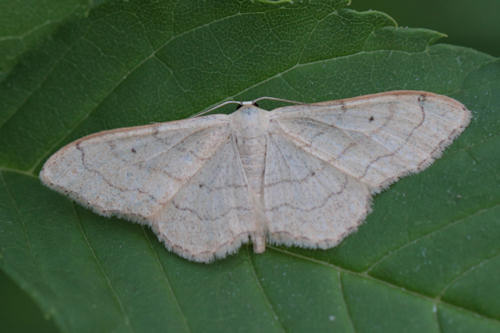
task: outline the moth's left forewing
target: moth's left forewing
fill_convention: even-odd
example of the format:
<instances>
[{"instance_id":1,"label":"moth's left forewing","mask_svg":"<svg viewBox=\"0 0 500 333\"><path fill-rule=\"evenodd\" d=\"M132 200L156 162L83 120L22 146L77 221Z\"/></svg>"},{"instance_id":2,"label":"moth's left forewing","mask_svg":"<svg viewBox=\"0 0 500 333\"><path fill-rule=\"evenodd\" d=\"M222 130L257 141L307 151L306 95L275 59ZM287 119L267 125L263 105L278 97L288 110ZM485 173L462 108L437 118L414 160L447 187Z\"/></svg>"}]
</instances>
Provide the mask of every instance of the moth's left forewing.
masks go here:
<instances>
[{"instance_id":1,"label":"moth's left forewing","mask_svg":"<svg viewBox=\"0 0 500 333\"><path fill-rule=\"evenodd\" d=\"M462 104L448 97L420 91L397 91L342 100L306 105L297 105L276 109L269 114L269 133L263 194L265 212L269 222L268 228L270 241L275 243L317 248L333 247L361 224L370 210L371 194L379 191L406 174L419 171L430 165L453 140L462 132L469 122L470 113Z\"/></svg>"},{"instance_id":2,"label":"moth's left forewing","mask_svg":"<svg viewBox=\"0 0 500 333\"><path fill-rule=\"evenodd\" d=\"M464 129L468 125L471 114L462 104L448 97L427 92L417 91L394 91L349 99L280 108L273 111L269 118L291 140L308 152L330 163L339 169L368 185L373 192L379 191L406 174L419 171L430 165L441 153Z\"/></svg>"},{"instance_id":3,"label":"moth's left forewing","mask_svg":"<svg viewBox=\"0 0 500 333\"><path fill-rule=\"evenodd\" d=\"M293 245L310 248L328 248L336 245L347 235L356 229L359 224L363 221L370 209L370 192L366 185L323 160L310 154L280 132L271 130L268 139L265 171L263 182L263 207L267 222L268 239L271 243Z\"/></svg>"}]
</instances>

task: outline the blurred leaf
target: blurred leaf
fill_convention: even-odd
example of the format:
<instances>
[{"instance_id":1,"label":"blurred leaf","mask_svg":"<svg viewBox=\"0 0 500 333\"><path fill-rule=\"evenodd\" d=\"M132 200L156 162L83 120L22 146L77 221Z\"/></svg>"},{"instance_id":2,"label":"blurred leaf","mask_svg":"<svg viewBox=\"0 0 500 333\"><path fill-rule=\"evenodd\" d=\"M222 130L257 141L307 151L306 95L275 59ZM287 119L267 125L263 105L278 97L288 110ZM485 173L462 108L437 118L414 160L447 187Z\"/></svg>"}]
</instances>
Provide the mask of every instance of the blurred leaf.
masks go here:
<instances>
[{"instance_id":1,"label":"blurred leaf","mask_svg":"<svg viewBox=\"0 0 500 333\"><path fill-rule=\"evenodd\" d=\"M53 321L45 319L43 314L31 298L23 291L0 270L0 295L2 295L2 302L0 302L0 320L2 331L14 333L15 332L36 332L40 333L49 332L58 332Z\"/></svg>"},{"instance_id":2,"label":"blurred leaf","mask_svg":"<svg viewBox=\"0 0 500 333\"><path fill-rule=\"evenodd\" d=\"M445 45L429 45L443 35L425 29L399 29L387 15L373 11L360 13L343 9L347 1L312 1L276 4L229 1L153 1L107 2L90 11L88 17L79 17L65 23L38 47L23 56L0 87L0 268L25 290L65 332L215 331L306 331L337 330L343 332L469 332L491 332L500 330L500 286L493 277L500 275L500 157L498 153L500 120L500 61L474 50ZM270 247L265 254L255 255L245 246L238 254L210 265L190 263L166 251L149 230L122 220L101 218L42 186L36 177L42 164L59 147L83 135L105 129L183 118L229 98L246 100L265 95L314 102L396 89L420 89L449 95L465 103L474 115L471 125L430 169L402 180L375 198L374 211L360 229L336 248L326 251L309 251L293 248ZM270 102L262 106L271 108L277 105Z\"/></svg>"},{"instance_id":3,"label":"blurred leaf","mask_svg":"<svg viewBox=\"0 0 500 333\"><path fill-rule=\"evenodd\" d=\"M445 32L448 36L447 43L471 47L496 56L500 56L500 21L498 15L500 11L500 0L479 0L475 1L465 0L429 0L411 1L389 0L353 0L351 5L353 9L364 10L372 8L383 11L396 18L400 26L418 27L423 26L427 28L434 29Z\"/></svg>"}]
</instances>

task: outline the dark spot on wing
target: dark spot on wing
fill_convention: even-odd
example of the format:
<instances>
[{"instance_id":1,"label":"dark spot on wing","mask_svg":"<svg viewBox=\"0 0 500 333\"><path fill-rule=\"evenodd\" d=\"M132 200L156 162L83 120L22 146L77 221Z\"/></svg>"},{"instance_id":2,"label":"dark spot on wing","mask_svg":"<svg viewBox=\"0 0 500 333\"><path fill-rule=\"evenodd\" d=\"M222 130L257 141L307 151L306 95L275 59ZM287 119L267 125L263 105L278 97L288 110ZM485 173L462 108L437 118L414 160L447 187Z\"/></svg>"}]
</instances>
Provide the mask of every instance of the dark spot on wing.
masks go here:
<instances>
[{"instance_id":1,"label":"dark spot on wing","mask_svg":"<svg viewBox=\"0 0 500 333\"><path fill-rule=\"evenodd\" d=\"M135 148L132 148L131 151L132 153L136 153L136 152Z\"/></svg>"},{"instance_id":2,"label":"dark spot on wing","mask_svg":"<svg viewBox=\"0 0 500 333\"><path fill-rule=\"evenodd\" d=\"M374 117L372 116L370 116L369 121L370 122L374 121Z\"/></svg>"}]
</instances>

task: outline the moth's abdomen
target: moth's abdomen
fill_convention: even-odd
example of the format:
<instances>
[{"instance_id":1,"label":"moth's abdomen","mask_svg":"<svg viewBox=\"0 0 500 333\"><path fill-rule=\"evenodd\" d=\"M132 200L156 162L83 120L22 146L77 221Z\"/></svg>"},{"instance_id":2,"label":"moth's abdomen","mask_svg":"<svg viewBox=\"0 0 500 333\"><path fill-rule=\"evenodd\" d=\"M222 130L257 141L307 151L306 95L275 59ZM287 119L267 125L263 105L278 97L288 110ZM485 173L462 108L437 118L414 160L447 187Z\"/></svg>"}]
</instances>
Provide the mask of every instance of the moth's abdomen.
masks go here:
<instances>
[{"instance_id":1,"label":"moth's abdomen","mask_svg":"<svg viewBox=\"0 0 500 333\"><path fill-rule=\"evenodd\" d=\"M255 194L260 194L265 164L266 138L263 134L262 136L245 138L241 136L237 137L237 143L242 163L250 188Z\"/></svg>"}]
</instances>

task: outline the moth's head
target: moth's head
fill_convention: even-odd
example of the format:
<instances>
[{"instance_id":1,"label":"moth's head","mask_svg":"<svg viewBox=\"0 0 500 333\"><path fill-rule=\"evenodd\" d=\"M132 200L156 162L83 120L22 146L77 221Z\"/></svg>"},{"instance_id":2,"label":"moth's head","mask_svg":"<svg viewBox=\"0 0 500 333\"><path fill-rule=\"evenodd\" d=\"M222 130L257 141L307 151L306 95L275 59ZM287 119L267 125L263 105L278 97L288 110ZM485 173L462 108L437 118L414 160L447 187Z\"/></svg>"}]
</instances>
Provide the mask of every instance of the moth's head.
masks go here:
<instances>
[{"instance_id":1,"label":"moth's head","mask_svg":"<svg viewBox=\"0 0 500 333\"><path fill-rule=\"evenodd\" d=\"M268 117L268 111L262 109L255 105L250 102L245 102L235 111L231 115L233 126L240 128L250 127L261 126L265 123Z\"/></svg>"},{"instance_id":2,"label":"moth's head","mask_svg":"<svg viewBox=\"0 0 500 333\"><path fill-rule=\"evenodd\" d=\"M258 117L259 114L266 111L258 107L257 104L251 101L246 101L241 103L233 114L236 118L249 118Z\"/></svg>"}]
</instances>

